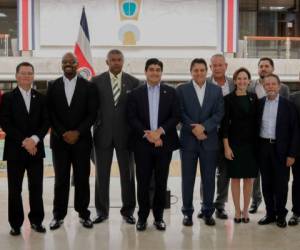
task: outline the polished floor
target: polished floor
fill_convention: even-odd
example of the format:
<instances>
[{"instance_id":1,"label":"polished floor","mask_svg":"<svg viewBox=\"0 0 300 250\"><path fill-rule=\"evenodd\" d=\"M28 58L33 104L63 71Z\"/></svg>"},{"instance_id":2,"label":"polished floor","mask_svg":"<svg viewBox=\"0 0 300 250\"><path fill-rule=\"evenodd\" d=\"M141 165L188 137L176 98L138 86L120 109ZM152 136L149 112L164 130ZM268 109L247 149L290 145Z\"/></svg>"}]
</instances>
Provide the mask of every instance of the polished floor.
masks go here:
<instances>
[{"instance_id":1,"label":"polished floor","mask_svg":"<svg viewBox=\"0 0 300 250\"><path fill-rule=\"evenodd\" d=\"M254 249L257 250L300 250L300 225L295 227L288 227L284 229L280 229L274 225L262 226L258 226L256 221L264 215L264 209L262 205L257 214L251 216L251 220L249 224L234 224L232 219L233 215L233 205L231 199L227 205L227 210L230 216L228 220L217 220L217 225L214 227L208 227L200 220L196 218L196 213L194 215L194 227L186 227L182 226L182 216L180 210L181 206L180 177L170 177L168 185L173 196L171 209L165 211L165 220L167 224L167 230L164 232L160 232L155 229L152 224L152 217L148 219L149 227L145 232L137 232L134 227L123 222L119 213L120 205L120 186L118 177L111 178L111 208L109 220L101 224L96 225L93 229L85 229L79 224L77 215L73 208L73 188L70 197L70 207L64 225L59 229L55 231L49 231L48 226L51 219L51 214L53 194L53 177L45 178L44 185L44 199L46 214L44 223L47 227L47 234L39 234L31 230L27 218L24 223L21 236L15 237L9 235L9 225L7 221L7 183L6 178L0 178L0 250L7 250L13 249L20 250L40 250L44 249L51 250L63 250L68 249L85 250L126 249L130 250L139 249L148 250L153 249L158 250L169 249L173 250L180 249L223 249L246 250ZM196 211L200 208L199 185L199 177L197 177L195 192L195 201L194 203ZM25 178L23 195L25 213L28 213L27 188L27 183ZM94 216L95 211L92 196L91 203L91 210ZM91 180L92 194L94 194L94 179L92 176ZM288 208L292 207L289 201Z\"/></svg>"}]
</instances>

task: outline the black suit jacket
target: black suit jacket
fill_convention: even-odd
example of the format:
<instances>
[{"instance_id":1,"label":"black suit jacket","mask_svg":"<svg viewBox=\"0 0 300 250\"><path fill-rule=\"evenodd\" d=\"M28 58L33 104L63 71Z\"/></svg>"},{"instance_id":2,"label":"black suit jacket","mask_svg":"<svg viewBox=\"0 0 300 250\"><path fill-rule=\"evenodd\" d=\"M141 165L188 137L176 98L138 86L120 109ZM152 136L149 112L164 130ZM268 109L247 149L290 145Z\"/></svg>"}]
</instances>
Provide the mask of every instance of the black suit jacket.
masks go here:
<instances>
[{"instance_id":1,"label":"black suit jacket","mask_svg":"<svg viewBox=\"0 0 300 250\"><path fill-rule=\"evenodd\" d=\"M63 139L62 135L67 131L72 130L76 130L80 132L80 136L77 143L86 143L91 144L91 128L96 118L96 112L98 103L97 99L95 86L86 80L79 76L78 76L73 96L71 101L71 105L69 107L64 88L64 82L62 77L59 78L48 84L47 100L51 124L51 132L50 143L51 147L60 144L66 144Z\"/></svg>"},{"instance_id":2,"label":"black suit jacket","mask_svg":"<svg viewBox=\"0 0 300 250\"><path fill-rule=\"evenodd\" d=\"M93 78L92 82L96 85L99 99L99 105L97 114L97 118L96 122L94 126L94 143L96 148L106 148L111 147L113 142L116 148L126 148L129 146L128 139L130 131L126 116L127 98L129 94L133 89L137 88L140 84L139 80L128 74L122 71L121 87L121 91L119 99L117 104L115 107L114 102L112 88L109 72L107 71Z\"/></svg>"},{"instance_id":3,"label":"black suit jacket","mask_svg":"<svg viewBox=\"0 0 300 250\"><path fill-rule=\"evenodd\" d=\"M161 83L160 88L160 97L159 101L158 122L158 127L162 127L166 133L161 138L163 142L162 150L171 151L175 150L179 148L179 141L176 129L176 125L180 122L180 110L179 101L175 89L171 87ZM128 105L128 121L132 129L134 134L132 139L133 141L133 147L136 148L143 145L147 145L149 147L154 147L154 144L148 142L146 138L143 138L145 130L150 130L150 117L149 112L148 93L147 84L145 84L134 90L133 90L129 96Z\"/></svg>"},{"instance_id":4,"label":"black suit jacket","mask_svg":"<svg viewBox=\"0 0 300 250\"><path fill-rule=\"evenodd\" d=\"M289 100L285 98L280 96L279 99L277 115L276 126L276 150L278 155L281 160L285 161L286 157L294 157L298 154L299 148L299 129L297 113L296 109L293 103L289 101ZM266 97L259 100L258 113L258 128L261 128L262 119Z\"/></svg>"},{"instance_id":5,"label":"black suit jacket","mask_svg":"<svg viewBox=\"0 0 300 250\"><path fill-rule=\"evenodd\" d=\"M33 89L31 91L31 96L30 111L28 112L22 95L18 87L13 90L3 95L0 114L0 118L1 126L5 133L6 133L4 151L3 156L3 160L15 160L36 159L45 158L45 155L43 139L48 131L49 125L49 120L45 96ZM25 138L33 136L31 135L37 135L40 141L37 145L37 153L35 156L31 156L22 146L22 142Z\"/></svg>"}]
</instances>

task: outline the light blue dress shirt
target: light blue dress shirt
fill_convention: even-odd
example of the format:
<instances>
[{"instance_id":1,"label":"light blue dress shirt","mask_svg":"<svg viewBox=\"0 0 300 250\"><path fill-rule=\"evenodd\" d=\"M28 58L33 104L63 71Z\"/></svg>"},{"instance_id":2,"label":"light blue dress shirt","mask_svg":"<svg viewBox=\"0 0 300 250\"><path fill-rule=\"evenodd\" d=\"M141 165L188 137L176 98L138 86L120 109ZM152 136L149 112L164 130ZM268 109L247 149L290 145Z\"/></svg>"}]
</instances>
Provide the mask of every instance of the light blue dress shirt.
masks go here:
<instances>
[{"instance_id":1,"label":"light blue dress shirt","mask_svg":"<svg viewBox=\"0 0 300 250\"><path fill-rule=\"evenodd\" d=\"M148 97L149 109L150 127L152 131L156 130L158 127L158 114L159 108L160 90L160 84L153 86L147 83Z\"/></svg>"},{"instance_id":2,"label":"light blue dress shirt","mask_svg":"<svg viewBox=\"0 0 300 250\"><path fill-rule=\"evenodd\" d=\"M279 95L277 95L277 97L273 100L268 100L268 98L266 98L265 104L263 112L261 127L260 132L260 137L268 139L276 139L276 123L278 107L279 99Z\"/></svg>"}]
</instances>

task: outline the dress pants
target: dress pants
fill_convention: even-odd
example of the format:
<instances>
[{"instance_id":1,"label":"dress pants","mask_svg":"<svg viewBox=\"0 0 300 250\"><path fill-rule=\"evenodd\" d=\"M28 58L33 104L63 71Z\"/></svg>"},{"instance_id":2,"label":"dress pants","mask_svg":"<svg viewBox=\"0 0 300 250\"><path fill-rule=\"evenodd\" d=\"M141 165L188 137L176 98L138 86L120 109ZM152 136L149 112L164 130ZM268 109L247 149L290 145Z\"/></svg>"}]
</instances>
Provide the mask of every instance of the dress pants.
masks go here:
<instances>
[{"instance_id":1,"label":"dress pants","mask_svg":"<svg viewBox=\"0 0 300 250\"><path fill-rule=\"evenodd\" d=\"M87 219L90 217L90 212L88 208L90 200L90 189L89 185L90 167L90 163L91 145L84 143L79 143L79 142L73 145L68 145L65 143L60 143L52 147L52 152L55 176L53 217L61 221L66 216L68 207L71 165L72 165L75 190L74 206L79 215L80 218Z\"/></svg>"},{"instance_id":2,"label":"dress pants","mask_svg":"<svg viewBox=\"0 0 300 250\"><path fill-rule=\"evenodd\" d=\"M256 206L257 206L261 203L262 199L261 186L261 176L260 172L259 172L257 177L255 178L253 183L252 198L252 204Z\"/></svg>"},{"instance_id":3,"label":"dress pants","mask_svg":"<svg viewBox=\"0 0 300 250\"><path fill-rule=\"evenodd\" d=\"M114 147L104 148L99 148L95 147L94 150L96 172L95 195L95 201L96 211L99 217L101 215L107 217L109 216L109 210L110 204L109 199L109 192L110 180L111 168L113 157L113 153ZM135 183L134 166L133 153L125 149L115 148L120 174L121 189L122 205L120 212L123 216L129 216L133 215L136 206Z\"/></svg>"},{"instance_id":4,"label":"dress pants","mask_svg":"<svg viewBox=\"0 0 300 250\"><path fill-rule=\"evenodd\" d=\"M7 163L8 189L8 214L9 222L12 228L19 228L22 226L24 219L24 215L21 192L22 194L22 184L25 171L27 171L28 182L29 196L30 211L28 215L29 220L31 224L40 225L44 218L44 211L42 194L43 192L43 159L27 159L22 161L16 160L8 160Z\"/></svg>"},{"instance_id":5,"label":"dress pants","mask_svg":"<svg viewBox=\"0 0 300 250\"><path fill-rule=\"evenodd\" d=\"M193 202L193 195L198 159L200 162L201 180L202 184L203 194L203 201L201 210L205 217L211 217L214 212L214 207L213 200L214 202L215 184L215 178L217 159L217 150L205 150L201 144L197 152L193 151L188 151L182 150L181 153L182 175L182 192L183 202L182 213L188 216L192 216L194 211Z\"/></svg>"},{"instance_id":6,"label":"dress pants","mask_svg":"<svg viewBox=\"0 0 300 250\"><path fill-rule=\"evenodd\" d=\"M266 206L266 211L268 216L273 217L277 216L281 218L285 218L287 213L286 205L288 192L288 187L289 175L290 169L286 165L286 159L280 159L276 151L276 143L271 143L266 140L260 139L260 146L259 165L261 173L262 183L262 187L263 195Z\"/></svg>"},{"instance_id":7,"label":"dress pants","mask_svg":"<svg viewBox=\"0 0 300 250\"><path fill-rule=\"evenodd\" d=\"M138 216L140 221L145 222L149 216L151 204L150 203L150 188L153 171L154 172L155 186L152 209L155 221L163 220L163 215L165 204L165 195L167 188L167 183L169 171L169 167L172 156L172 151L164 151L160 148L156 148L152 146L146 145L142 145L136 148L134 153L136 165L137 191L137 198L139 206Z\"/></svg>"},{"instance_id":8,"label":"dress pants","mask_svg":"<svg viewBox=\"0 0 300 250\"><path fill-rule=\"evenodd\" d=\"M292 203L293 205L292 212L300 216L300 157L297 157L294 166L292 166L293 179L292 188Z\"/></svg>"}]
</instances>

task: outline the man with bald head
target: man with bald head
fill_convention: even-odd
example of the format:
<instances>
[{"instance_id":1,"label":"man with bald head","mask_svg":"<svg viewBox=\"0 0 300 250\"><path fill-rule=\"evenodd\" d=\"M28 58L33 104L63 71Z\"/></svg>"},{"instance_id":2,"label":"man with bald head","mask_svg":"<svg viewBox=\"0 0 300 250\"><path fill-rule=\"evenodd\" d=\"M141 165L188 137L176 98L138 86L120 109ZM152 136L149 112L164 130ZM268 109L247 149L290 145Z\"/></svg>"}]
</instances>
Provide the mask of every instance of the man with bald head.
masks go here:
<instances>
[{"instance_id":1,"label":"man with bald head","mask_svg":"<svg viewBox=\"0 0 300 250\"><path fill-rule=\"evenodd\" d=\"M93 223L90 219L90 212L88 209L90 198L89 178L90 172L90 157L92 145L91 127L96 119L97 101L96 92L93 85L84 79L77 75L78 61L74 54L70 53L66 53L62 59L62 65L63 75L49 84L47 95L48 105L51 124L51 131L50 144L52 151L55 179L53 218L50 224L50 229L54 230L60 227L67 213L68 205L70 181L70 172L72 164L75 189L74 207L79 214L80 221L84 227L89 228L93 227Z\"/></svg>"}]
</instances>

